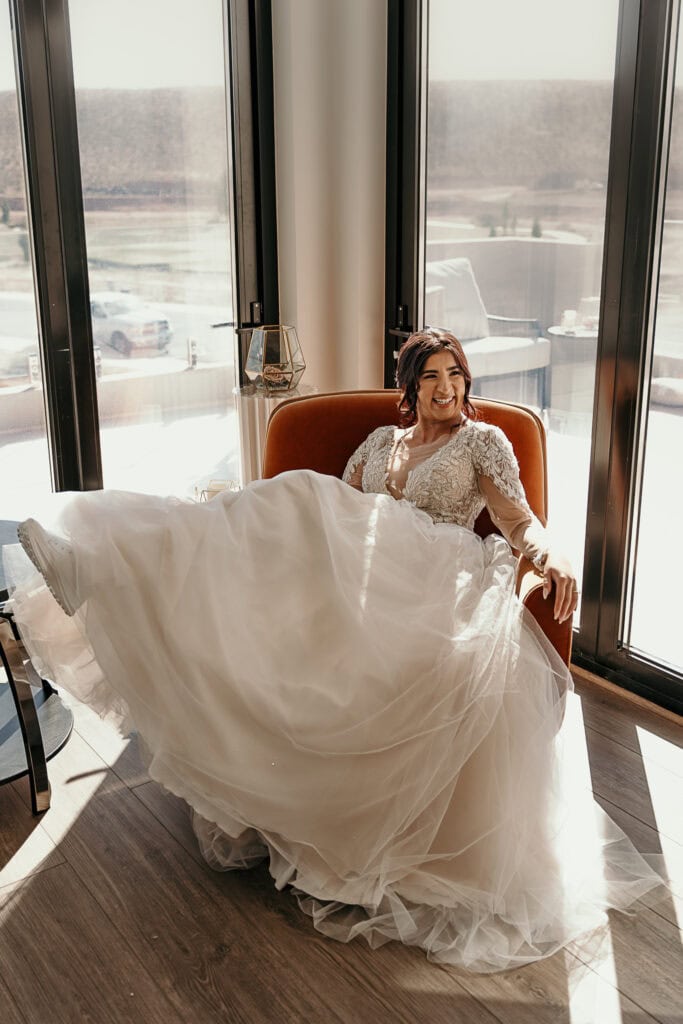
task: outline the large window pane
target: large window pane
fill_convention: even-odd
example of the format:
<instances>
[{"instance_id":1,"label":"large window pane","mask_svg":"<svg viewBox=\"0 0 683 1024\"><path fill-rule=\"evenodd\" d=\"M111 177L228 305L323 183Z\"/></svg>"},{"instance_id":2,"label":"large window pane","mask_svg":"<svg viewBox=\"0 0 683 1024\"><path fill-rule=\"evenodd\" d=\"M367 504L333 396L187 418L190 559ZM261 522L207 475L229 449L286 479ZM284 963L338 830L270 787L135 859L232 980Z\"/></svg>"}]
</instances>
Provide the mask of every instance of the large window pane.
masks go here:
<instances>
[{"instance_id":1,"label":"large window pane","mask_svg":"<svg viewBox=\"0 0 683 1024\"><path fill-rule=\"evenodd\" d=\"M425 260L425 323L450 328L465 343L475 376L474 393L530 404L542 411L548 430L552 524L580 575L583 558L612 97L619 0L579 0L571 5L549 4L546 0L494 1L479 5L454 0L430 0L426 245Z\"/></svg>"},{"instance_id":2,"label":"large window pane","mask_svg":"<svg viewBox=\"0 0 683 1024\"><path fill-rule=\"evenodd\" d=\"M16 522L34 511L39 498L50 491L50 474L40 366L38 337L17 100L8 5L0 5L0 545L14 543ZM4 588L0 555L0 590Z\"/></svg>"},{"instance_id":3,"label":"large window pane","mask_svg":"<svg viewBox=\"0 0 683 1024\"><path fill-rule=\"evenodd\" d=\"M221 0L172 0L123 0L115 5L71 0L70 15L87 241L93 335L99 372L98 394L105 486L191 495L211 478L237 478L238 442L232 392L234 384L232 329L213 326L232 321L231 238L226 94Z\"/></svg>"},{"instance_id":4,"label":"large window pane","mask_svg":"<svg viewBox=\"0 0 683 1024\"><path fill-rule=\"evenodd\" d=\"M683 90L679 84L675 91L658 291L656 303L655 333L649 392L649 403L645 413L646 430L642 437L643 467L640 507L637 511L631 567L631 613L624 638L627 646L655 661L667 663L679 671L683 670L683 635L681 627L679 582L683 575L683 546L680 528L680 511L683 506L683 478L680 455L683 445ZM679 41L676 79L680 83L683 76Z\"/></svg>"}]
</instances>

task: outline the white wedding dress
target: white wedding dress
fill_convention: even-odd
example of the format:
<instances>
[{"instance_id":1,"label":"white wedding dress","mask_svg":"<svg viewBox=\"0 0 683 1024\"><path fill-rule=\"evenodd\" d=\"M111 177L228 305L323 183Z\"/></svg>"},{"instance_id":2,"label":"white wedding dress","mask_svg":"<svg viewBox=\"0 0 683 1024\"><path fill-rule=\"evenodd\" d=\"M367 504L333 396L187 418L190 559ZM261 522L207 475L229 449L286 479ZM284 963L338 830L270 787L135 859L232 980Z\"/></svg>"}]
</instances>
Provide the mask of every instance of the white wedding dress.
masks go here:
<instances>
[{"instance_id":1,"label":"white wedding dress","mask_svg":"<svg viewBox=\"0 0 683 1024\"><path fill-rule=\"evenodd\" d=\"M349 463L347 479L360 477L365 494L332 477L299 470L202 503L117 492L71 494L50 526L73 545L68 579L61 582L81 606L73 618L66 617L20 548L8 567L18 581L12 599L17 622L40 671L105 713L113 711L137 728L151 751L150 776L192 805L200 845L213 867L248 866L267 855L276 886L290 885L319 930L344 941L363 934L373 947L391 938L424 948L431 959L483 972L515 967L548 955L605 921L608 907L625 907L662 881L592 798L584 743L568 673L514 596L515 561L506 540L494 535L482 541L469 528L484 502L482 481L524 512L527 508L509 444L495 428L469 423L410 473L400 502L388 490L387 462L397 454L395 427L375 432Z\"/></svg>"}]
</instances>

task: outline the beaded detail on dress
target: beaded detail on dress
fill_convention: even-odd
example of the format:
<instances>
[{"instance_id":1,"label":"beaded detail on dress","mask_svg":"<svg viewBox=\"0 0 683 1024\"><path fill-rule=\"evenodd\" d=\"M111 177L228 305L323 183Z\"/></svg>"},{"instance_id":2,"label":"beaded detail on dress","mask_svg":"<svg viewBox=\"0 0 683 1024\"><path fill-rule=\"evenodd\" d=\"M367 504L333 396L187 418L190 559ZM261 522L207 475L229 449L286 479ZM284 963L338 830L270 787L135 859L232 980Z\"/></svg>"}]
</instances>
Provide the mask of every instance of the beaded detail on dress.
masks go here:
<instances>
[{"instance_id":1,"label":"beaded detail on dress","mask_svg":"<svg viewBox=\"0 0 683 1024\"><path fill-rule=\"evenodd\" d=\"M499 428L490 424L468 421L460 428L447 443L409 472L402 497L429 515L434 522L453 523L471 529L485 504L477 483L478 475L490 478L501 493L513 500L532 515L519 478L519 468L510 442ZM388 493L388 469L393 447L403 431L393 426L384 426L372 432L351 457L342 477L347 483L359 464L363 464L362 485L365 492Z\"/></svg>"}]
</instances>

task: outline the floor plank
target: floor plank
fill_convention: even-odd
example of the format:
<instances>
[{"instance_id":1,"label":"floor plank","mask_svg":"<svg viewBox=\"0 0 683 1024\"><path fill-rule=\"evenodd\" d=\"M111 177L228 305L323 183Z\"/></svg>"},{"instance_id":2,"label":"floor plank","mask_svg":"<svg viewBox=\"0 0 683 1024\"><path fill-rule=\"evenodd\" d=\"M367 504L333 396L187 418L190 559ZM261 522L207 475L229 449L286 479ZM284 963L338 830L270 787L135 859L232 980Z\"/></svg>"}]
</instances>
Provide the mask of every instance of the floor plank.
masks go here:
<instances>
[{"instance_id":1,"label":"floor plank","mask_svg":"<svg viewBox=\"0 0 683 1024\"><path fill-rule=\"evenodd\" d=\"M10 885L37 872L64 862L64 859L40 824L40 819L26 813L26 806L10 785L0 787L0 888Z\"/></svg>"},{"instance_id":2,"label":"floor plank","mask_svg":"<svg viewBox=\"0 0 683 1024\"><path fill-rule=\"evenodd\" d=\"M598 728L598 723L602 722L607 735L615 735L623 729L626 736L630 727L634 726L646 731L679 749L683 747L683 720L674 716L665 717L654 708L650 709L631 703L610 692L598 689L582 679L574 676L575 692L580 696L583 707L595 716L590 726Z\"/></svg>"},{"instance_id":3,"label":"floor plank","mask_svg":"<svg viewBox=\"0 0 683 1024\"><path fill-rule=\"evenodd\" d=\"M186 802L172 794L156 783L150 782L134 788L133 793L167 830L185 851L198 863L205 866L191 824L191 814L190 809Z\"/></svg>"},{"instance_id":4,"label":"floor plank","mask_svg":"<svg viewBox=\"0 0 683 1024\"><path fill-rule=\"evenodd\" d=\"M185 1019L175 1012L148 971L79 880L69 864L63 864L0 892L0 975L27 1024L82 1024L86 1022L114 1024L181 1024Z\"/></svg>"},{"instance_id":5,"label":"floor plank","mask_svg":"<svg viewBox=\"0 0 683 1024\"><path fill-rule=\"evenodd\" d=\"M424 955L419 951L399 947L390 953L387 947L370 952L364 942L342 945L317 934L306 917L301 915L290 893L276 893L266 866L242 876L239 884L253 888L262 905L285 919L296 922L296 930L304 933L304 955L296 958L300 966L298 984L305 985L310 975L309 953L314 956L316 974L323 980L322 993L331 1020L336 1018L342 1007L347 1008L340 1018L350 1023L380 1020L376 1004L368 1018L367 1001L377 1002L371 998L379 992L390 993L390 1000L385 1007L388 1021L430 1020L436 1023L456 1019L463 1024L491 1024L499 1019L470 996L452 979L447 979L436 969L426 968ZM153 782L135 789L135 794L193 858L204 865L191 827L189 810L186 804ZM405 982L408 975L420 977L420 984L413 986Z\"/></svg>"},{"instance_id":6,"label":"floor plank","mask_svg":"<svg viewBox=\"0 0 683 1024\"><path fill-rule=\"evenodd\" d=\"M289 975L298 935L280 913L264 912L259 891L244 885L234 876L217 875L196 864L127 788L103 787L83 803L79 789L90 785L88 776L72 782L45 817L45 828L59 841L64 856L108 918L126 938L141 961L149 965L161 990L181 1014L191 1005L209 1020L232 1014L244 1021L325 1020L330 1011L309 984L296 991L282 982ZM263 971L263 949L267 949L268 972ZM260 911L263 918L262 928L254 925Z\"/></svg>"},{"instance_id":7,"label":"floor plank","mask_svg":"<svg viewBox=\"0 0 683 1024\"><path fill-rule=\"evenodd\" d=\"M663 1024L680 1024L683 1014L683 952L679 928L641 904L635 914L611 912L609 928L569 947L572 952L602 978L614 986Z\"/></svg>"},{"instance_id":8,"label":"floor plank","mask_svg":"<svg viewBox=\"0 0 683 1024\"><path fill-rule=\"evenodd\" d=\"M601 797L597 796L596 800L631 840L638 851L644 854L663 858L664 864L663 874L669 886L668 895L656 891L643 895L639 902L643 903L675 925L683 921L683 847L667 837L659 834L656 830L640 821L622 809Z\"/></svg>"},{"instance_id":9,"label":"floor plank","mask_svg":"<svg viewBox=\"0 0 683 1024\"><path fill-rule=\"evenodd\" d=\"M518 972L478 977L428 963L420 951L408 950L393 943L370 953L364 943L353 943L347 948L310 933L307 941L318 946L327 959L343 968L344 978L353 980L362 991L392 990L392 1010L407 1014L407 1020L461 1021L494 1019L509 1022L546 1021L550 1024L563 1021L585 1024L619 1024L627 1019L644 1022L654 1020L628 998L620 996L614 986L591 970L576 957L564 953ZM193 852L197 853L186 807L154 784L137 788L136 793L176 837ZM263 869L243 878L243 885L257 885L265 904L290 899L286 894L271 894L272 881ZM325 992L335 996L334 1006L339 1004L338 984L331 986L326 973ZM425 1016L415 1017L409 1015L418 1012Z\"/></svg>"},{"instance_id":10,"label":"floor plank","mask_svg":"<svg viewBox=\"0 0 683 1024\"><path fill-rule=\"evenodd\" d=\"M5 1024L27 1024L27 1020L21 1013L10 993L0 977L0 1020Z\"/></svg>"},{"instance_id":11,"label":"floor plank","mask_svg":"<svg viewBox=\"0 0 683 1024\"><path fill-rule=\"evenodd\" d=\"M603 687L598 679L596 683L592 677L584 678L581 673L572 667L571 672L575 691L584 699L595 705L603 705L617 716L679 746L683 746L683 717L656 707L642 697L638 697L611 684Z\"/></svg>"},{"instance_id":12,"label":"floor plank","mask_svg":"<svg viewBox=\"0 0 683 1024\"><path fill-rule=\"evenodd\" d=\"M683 729L672 722L637 708L632 711L610 696L597 697L589 691L577 687L577 692L580 696L583 718L586 727L630 749L648 761L667 769L679 778L683 778Z\"/></svg>"},{"instance_id":13,"label":"floor plank","mask_svg":"<svg viewBox=\"0 0 683 1024\"><path fill-rule=\"evenodd\" d=\"M592 784L595 794L613 803L679 844L683 844L683 817L681 813L681 782L675 775L659 764L645 761L641 755L627 748L609 737L588 728L586 734Z\"/></svg>"},{"instance_id":14,"label":"floor plank","mask_svg":"<svg viewBox=\"0 0 683 1024\"><path fill-rule=\"evenodd\" d=\"M90 708L63 691L61 695L65 704L70 707L74 715L74 728L78 733L93 749L104 762L124 782L131 787L148 781L147 764L138 735L123 736L111 722L102 718Z\"/></svg>"},{"instance_id":15,"label":"floor plank","mask_svg":"<svg viewBox=\"0 0 683 1024\"><path fill-rule=\"evenodd\" d=\"M648 1024L655 1020L628 997L619 992L615 986L592 970L566 949L552 957L517 970L491 975L476 975L457 972L462 986L507 1024L592 1024Z\"/></svg>"},{"instance_id":16,"label":"floor plank","mask_svg":"<svg viewBox=\"0 0 683 1024\"><path fill-rule=\"evenodd\" d=\"M427 962L423 952L392 943L373 951L361 940L343 946L318 934L288 891L276 892L265 865L247 873L210 872L199 853L185 804L149 780L135 739L129 743L91 712L76 709L76 731L66 748L49 764L54 804L37 825L31 814L26 779L0 790L0 813L11 813L11 829L0 829L0 851L15 848L17 877L9 876L0 897L0 1021L12 1024L75 1021L97 1024L124 1021L184 1020L187 1024L305 1022L309 1024L495 1024L648 1024L683 1020L683 998L674 980L682 974L676 894L668 902L643 906L634 918L615 915L606 938L593 937L594 950L577 945L530 967L495 975L475 975ZM669 738L648 732L665 745L651 746L625 713L610 731L606 708L582 701L592 779L602 805L643 852L663 852L677 888L681 884L683 846L670 836L677 806L678 765ZM32 997L37 923L42 912L49 916L50 941L63 949L73 944L75 961L86 962L92 950L107 1016L92 1016L90 984L73 1013L59 997L58 1013L43 1017L48 991L79 990L79 980L69 968L57 979L47 968L39 995ZM140 980L142 1001L124 994L128 966ZM5 963L2 942L16 944L14 959ZM16 987L2 989L8 970Z\"/></svg>"}]
</instances>

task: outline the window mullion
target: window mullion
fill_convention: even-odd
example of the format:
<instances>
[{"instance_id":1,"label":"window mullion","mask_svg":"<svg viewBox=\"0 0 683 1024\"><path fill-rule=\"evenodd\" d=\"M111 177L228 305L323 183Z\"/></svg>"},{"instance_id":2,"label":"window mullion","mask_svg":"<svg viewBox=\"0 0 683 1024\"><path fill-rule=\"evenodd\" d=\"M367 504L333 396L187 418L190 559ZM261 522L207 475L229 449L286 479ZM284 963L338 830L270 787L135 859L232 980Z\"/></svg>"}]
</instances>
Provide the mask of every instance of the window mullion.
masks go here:
<instances>
[{"instance_id":1,"label":"window mullion","mask_svg":"<svg viewBox=\"0 0 683 1024\"><path fill-rule=\"evenodd\" d=\"M395 351L399 346L401 338L422 326L423 314L422 282L424 275L424 223L426 203L425 171L426 151L426 93L428 0L388 0L387 104L386 282L385 287L385 387L394 386Z\"/></svg>"},{"instance_id":2,"label":"window mullion","mask_svg":"<svg viewBox=\"0 0 683 1024\"><path fill-rule=\"evenodd\" d=\"M279 321L279 292L277 266L277 246L271 0L227 0L226 36L232 103L232 122L231 127L234 186L233 202L236 236L234 258L237 295L235 306L238 334L237 368L239 384L245 384L244 367L250 334L248 328L260 323L273 323Z\"/></svg>"},{"instance_id":3,"label":"window mullion","mask_svg":"<svg viewBox=\"0 0 683 1024\"><path fill-rule=\"evenodd\" d=\"M94 356L89 310L89 293L73 76L66 0L10 0L28 196L46 408L54 489L59 490L93 489L102 485Z\"/></svg>"},{"instance_id":4,"label":"window mullion","mask_svg":"<svg viewBox=\"0 0 683 1024\"><path fill-rule=\"evenodd\" d=\"M663 113L666 103L667 50L673 4L665 0L641 4L634 0L624 0L617 62L601 310L601 333L598 355L587 538L581 625L576 647L577 655L610 660L617 654L627 571L629 529L635 490L635 462L639 404L650 324L650 295L658 257L656 246L660 167L665 150Z\"/></svg>"}]
</instances>

